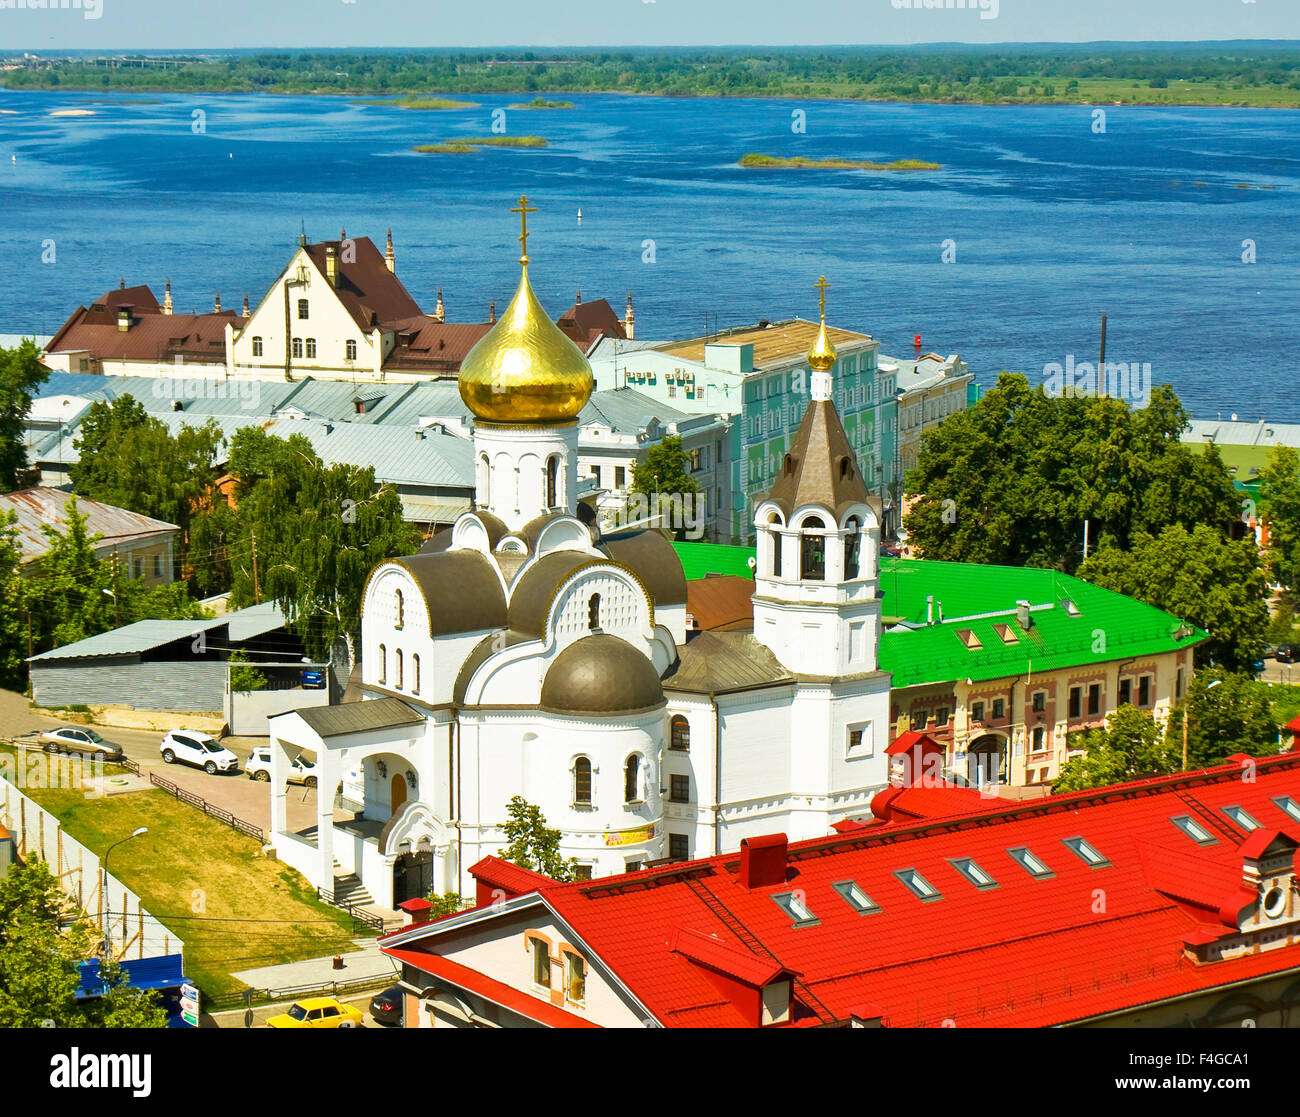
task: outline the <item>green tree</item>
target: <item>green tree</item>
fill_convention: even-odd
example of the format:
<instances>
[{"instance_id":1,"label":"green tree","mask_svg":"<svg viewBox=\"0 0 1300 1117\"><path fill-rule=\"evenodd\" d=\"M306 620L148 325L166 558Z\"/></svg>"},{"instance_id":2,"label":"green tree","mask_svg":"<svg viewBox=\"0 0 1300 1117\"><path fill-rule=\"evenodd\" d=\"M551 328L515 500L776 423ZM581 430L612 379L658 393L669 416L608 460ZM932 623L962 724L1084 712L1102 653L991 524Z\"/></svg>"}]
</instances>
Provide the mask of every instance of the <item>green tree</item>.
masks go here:
<instances>
[{"instance_id":1,"label":"green tree","mask_svg":"<svg viewBox=\"0 0 1300 1117\"><path fill-rule=\"evenodd\" d=\"M682 510L682 523L661 525L672 528L678 538L684 537L687 527L687 499L700 492L700 485L690 476L691 456L684 450L680 436L670 435L662 438L659 443L649 448L643 459L634 465L630 492L644 495L648 499L650 516Z\"/></svg>"},{"instance_id":2,"label":"green tree","mask_svg":"<svg viewBox=\"0 0 1300 1117\"><path fill-rule=\"evenodd\" d=\"M1105 728L1086 731L1070 747L1084 747L1085 752L1068 760L1053 785L1053 793L1082 790L1178 771L1180 764L1180 752L1166 737L1150 712L1125 704L1108 715Z\"/></svg>"},{"instance_id":3,"label":"green tree","mask_svg":"<svg viewBox=\"0 0 1300 1117\"><path fill-rule=\"evenodd\" d=\"M1078 573L1086 580L1152 605L1209 632L1209 639L1196 647L1197 664L1221 663L1232 669L1247 668L1262 655L1268 623L1267 584L1253 540L1234 541L1224 537L1216 528L1201 524L1190 531L1175 523L1155 537L1139 533L1130 552L1108 545L1091 555Z\"/></svg>"},{"instance_id":4,"label":"green tree","mask_svg":"<svg viewBox=\"0 0 1300 1117\"><path fill-rule=\"evenodd\" d=\"M157 1029L167 1027L167 1014L157 990L134 987L126 983L124 972L116 960L107 960L100 963L100 975L108 990L102 997L88 1003L84 1009L88 1026L107 1029Z\"/></svg>"},{"instance_id":5,"label":"green tree","mask_svg":"<svg viewBox=\"0 0 1300 1117\"><path fill-rule=\"evenodd\" d=\"M230 653L229 661L232 665L229 672L230 690L235 691L252 691L265 689L267 685L266 675L260 670L247 665L248 657L242 649L236 649Z\"/></svg>"},{"instance_id":6,"label":"green tree","mask_svg":"<svg viewBox=\"0 0 1300 1117\"><path fill-rule=\"evenodd\" d=\"M96 401L80 425L75 445L80 455L68 474L75 490L82 496L178 525L182 532L177 558L184 562L194 514L208 496L216 478L215 459L224 436L212 422L198 429L184 424L175 436L129 394L108 402Z\"/></svg>"},{"instance_id":7,"label":"green tree","mask_svg":"<svg viewBox=\"0 0 1300 1117\"><path fill-rule=\"evenodd\" d=\"M346 640L350 654L359 631L362 592L370 571L382 560L413 551L419 542L419 532L404 520L402 506L393 486L376 486L373 469L341 464L325 467L304 436L277 439L258 428L244 428L232 440L230 466L239 496L232 566L232 604L239 608L264 599L275 600L314 659L327 659L336 638Z\"/></svg>"},{"instance_id":8,"label":"green tree","mask_svg":"<svg viewBox=\"0 0 1300 1117\"><path fill-rule=\"evenodd\" d=\"M1179 440L1188 416L1167 384L1153 388L1148 406L1134 410L1115 398L1048 395L1042 387L1032 388L1023 374L1004 373L973 407L951 416L923 437L917 465L907 478L908 491L922 494L905 519L911 542L927 559L1051 567L1073 572L1081 560L1085 520L1094 541L1106 539L1125 550L1139 533L1157 533L1172 524L1210 524L1224 533L1239 509L1226 470L1214 446L1197 453Z\"/></svg>"},{"instance_id":9,"label":"green tree","mask_svg":"<svg viewBox=\"0 0 1300 1117\"><path fill-rule=\"evenodd\" d=\"M429 918L435 918L460 912L472 907L472 903L468 902L458 893L454 891L448 891L443 893L431 892L426 898L432 906L429 912Z\"/></svg>"},{"instance_id":10,"label":"green tree","mask_svg":"<svg viewBox=\"0 0 1300 1117\"><path fill-rule=\"evenodd\" d=\"M94 935L84 920L74 919L73 908L44 862L31 856L26 863L14 864L0 883L0 1029L41 1027L48 1020L58 1027L76 1027L84 1024L84 1016L76 1001L80 962L89 955ZM67 930L60 929L62 922L73 920Z\"/></svg>"},{"instance_id":11,"label":"green tree","mask_svg":"<svg viewBox=\"0 0 1300 1117\"><path fill-rule=\"evenodd\" d=\"M1188 767L1194 769L1220 764L1228 755L1240 753L1252 756L1274 755L1278 750L1278 724L1273 714L1269 690L1245 673L1228 671L1220 667L1209 667L1196 673L1188 688L1184 702L1172 710L1168 725L1168 741L1181 752L1184 716L1188 718Z\"/></svg>"},{"instance_id":12,"label":"green tree","mask_svg":"<svg viewBox=\"0 0 1300 1117\"><path fill-rule=\"evenodd\" d=\"M1265 467L1259 475L1260 490L1258 511L1268 525L1269 542L1266 554L1274 579L1287 588L1300 589L1300 455L1295 448L1280 446L1274 448Z\"/></svg>"},{"instance_id":13,"label":"green tree","mask_svg":"<svg viewBox=\"0 0 1300 1117\"><path fill-rule=\"evenodd\" d=\"M118 611L114 607L113 568L96 555L93 544L98 537L87 533L86 517L77 510L75 496L68 500L65 529L61 532L51 524L43 524L41 530L49 545L28 582L28 593L39 642L44 649L77 641L115 627Z\"/></svg>"},{"instance_id":14,"label":"green tree","mask_svg":"<svg viewBox=\"0 0 1300 1117\"><path fill-rule=\"evenodd\" d=\"M10 349L0 348L0 492L9 492L35 484L35 479L29 475L24 439L25 421L32 404L34 391L48 378L49 369L41 363L38 349L32 339L26 339L18 347Z\"/></svg>"},{"instance_id":15,"label":"green tree","mask_svg":"<svg viewBox=\"0 0 1300 1117\"><path fill-rule=\"evenodd\" d=\"M502 826L509 843L499 854L506 861L543 874L555 880L564 881L576 879L576 860L562 858L559 851L560 831L548 827L539 807L530 804L519 795L512 797L507 806L507 822Z\"/></svg>"},{"instance_id":16,"label":"green tree","mask_svg":"<svg viewBox=\"0 0 1300 1117\"><path fill-rule=\"evenodd\" d=\"M12 512L0 511L0 687L20 688L25 675L28 585L20 573L21 553L18 544L16 517Z\"/></svg>"}]
</instances>

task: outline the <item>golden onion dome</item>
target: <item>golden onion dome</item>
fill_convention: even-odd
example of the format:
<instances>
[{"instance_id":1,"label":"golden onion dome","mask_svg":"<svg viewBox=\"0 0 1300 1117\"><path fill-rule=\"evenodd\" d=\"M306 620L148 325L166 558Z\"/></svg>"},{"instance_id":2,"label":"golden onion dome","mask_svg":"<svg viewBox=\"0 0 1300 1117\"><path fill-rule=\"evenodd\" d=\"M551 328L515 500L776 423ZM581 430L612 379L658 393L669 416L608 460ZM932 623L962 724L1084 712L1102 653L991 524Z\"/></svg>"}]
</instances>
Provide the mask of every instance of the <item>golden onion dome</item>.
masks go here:
<instances>
[{"instance_id":1,"label":"golden onion dome","mask_svg":"<svg viewBox=\"0 0 1300 1117\"><path fill-rule=\"evenodd\" d=\"M551 320L534 295L527 276L526 224L521 239L526 249L520 259L521 277L518 289L504 314L464 358L458 375L460 396L478 420L516 424L562 424L575 419L592 394L595 382L590 365L576 345ZM526 200L521 199L526 214Z\"/></svg>"},{"instance_id":2,"label":"golden onion dome","mask_svg":"<svg viewBox=\"0 0 1300 1117\"><path fill-rule=\"evenodd\" d=\"M832 369L837 359L838 355L827 334L825 316L825 290L829 285L823 275L816 286L820 289L820 329L807 355L810 368L815 371L828 372Z\"/></svg>"}]
</instances>

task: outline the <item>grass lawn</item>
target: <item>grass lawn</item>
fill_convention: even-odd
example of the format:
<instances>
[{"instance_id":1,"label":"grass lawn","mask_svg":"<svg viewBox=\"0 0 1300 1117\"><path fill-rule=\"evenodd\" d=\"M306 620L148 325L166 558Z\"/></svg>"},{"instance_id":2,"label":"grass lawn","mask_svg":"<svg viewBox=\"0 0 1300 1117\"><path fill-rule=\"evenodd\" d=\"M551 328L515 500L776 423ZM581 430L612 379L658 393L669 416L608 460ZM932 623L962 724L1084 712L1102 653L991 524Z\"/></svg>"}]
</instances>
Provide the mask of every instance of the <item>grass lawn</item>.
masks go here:
<instances>
[{"instance_id":1,"label":"grass lawn","mask_svg":"<svg viewBox=\"0 0 1300 1117\"><path fill-rule=\"evenodd\" d=\"M24 788L25 793L60 819L67 833L101 856L110 844L143 825L149 833L119 846L112 855L110 871L141 897L147 909L184 940L185 971L208 996L245 988L230 972L352 950L351 939L370 933L363 928L354 932L350 916L318 901L313 890L297 872L262 855L260 844L156 789L94 799L74 790Z\"/></svg>"}]
</instances>

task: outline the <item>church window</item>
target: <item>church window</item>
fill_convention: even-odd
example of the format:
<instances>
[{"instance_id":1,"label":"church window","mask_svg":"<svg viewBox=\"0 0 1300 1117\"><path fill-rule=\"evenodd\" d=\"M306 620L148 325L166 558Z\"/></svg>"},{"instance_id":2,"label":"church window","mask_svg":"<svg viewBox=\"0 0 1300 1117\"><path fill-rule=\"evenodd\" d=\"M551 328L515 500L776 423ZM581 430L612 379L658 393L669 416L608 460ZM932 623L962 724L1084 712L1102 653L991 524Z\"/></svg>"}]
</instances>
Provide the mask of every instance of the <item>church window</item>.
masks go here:
<instances>
[{"instance_id":1,"label":"church window","mask_svg":"<svg viewBox=\"0 0 1300 1117\"><path fill-rule=\"evenodd\" d=\"M307 299L299 299L297 302L297 316L299 320L309 320L309 303Z\"/></svg>"},{"instance_id":2,"label":"church window","mask_svg":"<svg viewBox=\"0 0 1300 1117\"><path fill-rule=\"evenodd\" d=\"M386 648L384 644L380 644L378 649L379 655L379 663L378 682L382 684L386 683Z\"/></svg>"},{"instance_id":3,"label":"church window","mask_svg":"<svg viewBox=\"0 0 1300 1117\"><path fill-rule=\"evenodd\" d=\"M591 595L588 605L588 625L590 631L595 631L600 629L600 606L601 600L599 592Z\"/></svg>"},{"instance_id":4,"label":"church window","mask_svg":"<svg viewBox=\"0 0 1300 1117\"><path fill-rule=\"evenodd\" d=\"M555 508L558 504L558 496L557 492L558 486L559 460L558 456L552 456L547 460L546 475L546 503L548 508Z\"/></svg>"},{"instance_id":5,"label":"church window","mask_svg":"<svg viewBox=\"0 0 1300 1117\"><path fill-rule=\"evenodd\" d=\"M614 488L619 489L625 488L626 483L626 467L622 466L614 466Z\"/></svg>"},{"instance_id":6,"label":"church window","mask_svg":"<svg viewBox=\"0 0 1300 1117\"><path fill-rule=\"evenodd\" d=\"M395 684L396 689L401 689L403 685L403 653L401 649L397 649L395 656Z\"/></svg>"},{"instance_id":7,"label":"church window","mask_svg":"<svg viewBox=\"0 0 1300 1117\"><path fill-rule=\"evenodd\" d=\"M317 344L315 338L306 338L306 357L313 360L317 354Z\"/></svg>"},{"instance_id":8,"label":"church window","mask_svg":"<svg viewBox=\"0 0 1300 1117\"><path fill-rule=\"evenodd\" d=\"M671 833L669 837L669 858L674 861L683 861L689 859L689 834Z\"/></svg>"},{"instance_id":9,"label":"church window","mask_svg":"<svg viewBox=\"0 0 1300 1117\"><path fill-rule=\"evenodd\" d=\"M395 616L394 627L398 629L402 628L404 624L404 598L401 590L395 591Z\"/></svg>"},{"instance_id":10,"label":"church window","mask_svg":"<svg viewBox=\"0 0 1300 1117\"><path fill-rule=\"evenodd\" d=\"M625 780L625 803L631 803L641 801L640 788L640 757L634 754L628 757L625 766L624 774Z\"/></svg>"},{"instance_id":11,"label":"church window","mask_svg":"<svg viewBox=\"0 0 1300 1117\"><path fill-rule=\"evenodd\" d=\"M574 765L574 805L590 806L592 802L592 770L591 761L585 757L578 757Z\"/></svg>"},{"instance_id":12,"label":"church window","mask_svg":"<svg viewBox=\"0 0 1300 1117\"><path fill-rule=\"evenodd\" d=\"M418 695L420 691L420 656L414 653L412 657L413 681L412 693Z\"/></svg>"},{"instance_id":13,"label":"church window","mask_svg":"<svg viewBox=\"0 0 1300 1117\"><path fill-rule=\"evenodd\" d=\"M860 531L860 524L855 516L848 521L847 526L849 533L845 539L845 553L844 560L846 580L856 579L859 575Z\"/></svg>"},{"instance_id":14,"label":"church window","mask_svg":"<svg viewBox=\"0 0 1300 1117\"><path fill-rule=\"evenodd\" d=\"M345 342L345 359L352 361L356 360L357 356L357 344L354 339L350 339Z\"/></svg>"},{"instance_id":15,"label":"church window","mask_svg":"<svg viewBox=\"0 0 1300 1117\"><path fill-rule=\"evenodd\" d=\"M303 355L303 342L301 338L296 337L292 339L292 356L295 358L301 358Z\"/></svg>"},{"instance_id":16,"label":"church window","mask_svg":"<svg viewBox=\"0 0 1300 1117\"><path fill-rule=\"evenodd\" d=\"M824 530L826 524L818 518L813 517L804 521L800 537L801 545L801 579L806 580L825 580L825 536L810 532L819 529Z\"/></svg>"},{"instance_id":17,"label":"church window","mask_svg":"<svg viewBox=\"0 0 1300 1117\"><path fill-rule=\"evenodd\" d=\"M550 989L550 967L549 944L542 939L534 938L529 943L532 955L533 969L533 982L537 985Z\"/></svg>"},{"instance_id":18,"label":"church window","mask_svg":"<svg viewBox=\"0 0 1300 1117\"><path fill-rule=\"evenodd\" d=\"M263 338L260 336L254 336L252 340L252 352L253 356L258 357L263 356Z\"/></svg>"},{"instance_id":19,"label":"church window","mask_svg":"<svg viewBox=\"0 0 1300 1117\"><path fill-rule=\"evenodd\" d=\"M688 720L683 716L678 715L673 717L671 721L671 740L670 747L679 750L690 750L690 729Z\"/></svg>"},{"instance_id":20,"label":"church window","mask_svg":"<svg viewBox=\"0 0 1300 1117\"><path fill-rule=\"evenodd\" d=\"M676 803L688 803L690 799L689 776L675 774L670 777L670 801Z\"/></svg>"}]
</instances>

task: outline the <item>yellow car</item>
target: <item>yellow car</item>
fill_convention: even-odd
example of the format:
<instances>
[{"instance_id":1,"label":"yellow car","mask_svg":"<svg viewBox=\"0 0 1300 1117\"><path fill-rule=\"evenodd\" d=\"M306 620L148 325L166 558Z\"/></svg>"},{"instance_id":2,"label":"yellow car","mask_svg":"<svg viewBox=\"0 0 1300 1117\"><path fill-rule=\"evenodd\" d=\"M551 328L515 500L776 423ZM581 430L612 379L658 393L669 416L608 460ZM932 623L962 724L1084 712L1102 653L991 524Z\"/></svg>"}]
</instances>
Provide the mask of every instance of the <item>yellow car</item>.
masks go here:
<instances>
[{"instance_id":1,"label":"yellow car","mask_svg":"<svg viewBox=\"0 0 1300 1117\"><path fill-rule=\"evenodd\" d=\"M341 1003L333 997L322 997L295 1001L286 1013L272 1017L267 1022L267 1027L278 1028L352 1028L361 1026L363 1015L356 1007Z\"/></svg>"}]
</instances>

